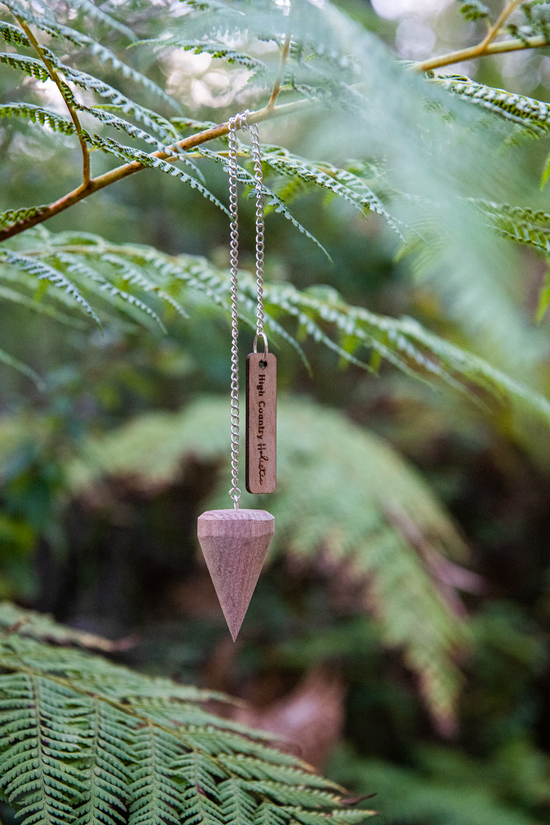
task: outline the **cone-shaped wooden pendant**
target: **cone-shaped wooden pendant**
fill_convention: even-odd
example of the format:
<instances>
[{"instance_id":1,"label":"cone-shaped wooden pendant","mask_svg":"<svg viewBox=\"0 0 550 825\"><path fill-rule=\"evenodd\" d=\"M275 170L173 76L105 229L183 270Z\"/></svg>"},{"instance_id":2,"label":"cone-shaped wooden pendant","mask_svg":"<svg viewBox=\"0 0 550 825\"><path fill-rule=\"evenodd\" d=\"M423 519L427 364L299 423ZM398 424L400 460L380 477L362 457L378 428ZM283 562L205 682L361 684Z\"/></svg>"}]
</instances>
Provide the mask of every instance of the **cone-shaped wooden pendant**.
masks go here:
<instances>
[{"instance_id":1,"label":"cone-shaped wooden pendant","mask_svg":"<svg viewBox=\"0 0 550 825\"><path fill-rule=\"evenodd\" d=\"M241 626L263 565L274 530L274 517L266 511L245 509L235 510L209 510L198 518L198 539L227 623L234 642Z\"/></svg>"}]
</instances>

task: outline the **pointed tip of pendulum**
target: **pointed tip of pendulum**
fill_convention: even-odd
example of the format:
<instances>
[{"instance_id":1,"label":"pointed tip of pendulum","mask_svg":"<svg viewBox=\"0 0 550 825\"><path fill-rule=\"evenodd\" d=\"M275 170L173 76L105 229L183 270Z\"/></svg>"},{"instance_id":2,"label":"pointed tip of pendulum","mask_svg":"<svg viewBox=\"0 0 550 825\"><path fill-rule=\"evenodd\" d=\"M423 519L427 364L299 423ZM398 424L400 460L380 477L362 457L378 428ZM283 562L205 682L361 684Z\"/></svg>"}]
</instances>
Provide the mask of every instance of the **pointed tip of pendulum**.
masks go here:
<instances>
[{"instance_id":1,"label":"pointed tip of pendulum","mask_svg":"<svg viewBox=\"0 0 550 825\"><path fill-rule=\"evenodd\" d=\"M266 511L245 509L237 510L209 510L198 518L198 539L223 612L234 642L240 629L263 565L274 531L274 517Z\"/></svg>"}]
</instances>

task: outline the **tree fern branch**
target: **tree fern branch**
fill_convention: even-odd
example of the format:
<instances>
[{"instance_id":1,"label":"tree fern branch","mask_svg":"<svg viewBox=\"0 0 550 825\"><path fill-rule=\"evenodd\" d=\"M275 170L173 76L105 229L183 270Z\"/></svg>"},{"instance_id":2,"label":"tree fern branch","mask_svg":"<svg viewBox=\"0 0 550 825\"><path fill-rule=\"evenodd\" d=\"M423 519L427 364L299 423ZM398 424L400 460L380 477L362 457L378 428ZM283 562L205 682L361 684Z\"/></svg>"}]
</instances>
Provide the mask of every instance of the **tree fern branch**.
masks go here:
<instances>
[{"instance_id":1,"label":"tree fern branch","mask_svg":"<svg viewBox=\"0 0 550 825\"><path fill-rule=\"evenodd\" d=\"M48 58L29 27L24 20L16 16L17 21L25 33L36 52L42 61L62 97L74 124L81 148L83 168L83 187L88 188L90 181L90 159L88 147L83 136L83 131L76 111L68 98L61 81L52 63Z\"/></svg>"},{"instance_id":2,"label":"tree fern branch","mask_svg":"<svg viewBox=\"0 0 550 825\"><path fill-rule=\"evenodd\" d=\"M35 214L22 219L0 230L0 242L19 234L32 227L37 225L62 212L94 193L149 167L137 161L133 161L122 165L89 181L88 185L83 184ZM170 151L158 151L150 154L149 158L165 160L169 158L176 159L180 152L184 152L228 134L229 124L225 122L185 138L169 147ZM302 100L277 106L269 111L265 108L248 114L248 123L258 123L276 117L290 115L312 105L309 101Z\"/></svg>"},{"instance_id":3,"label":"tree fern branch","mask_svg":"<svg viewBox=\"0 0 550 825\"><path fill-rule=\"evenodd\" d=\"M268 111L272 111L274 108L280 91L284 76L286 64L291 44L291 38L290 27L286 35L281 54L280 64L278 72L266 109Z\"/></svg>"},{"instance_id":4,"label":"tree fern branch","mask_svg":"<svg viewBox=\"0 0 550 825\"><path fill-rule=\"evenodd\" d=\"M495 23L490 27L488 33L479 46L480 50L486 49L495 39L498 36L501 29L505 22L513 12L524 0L511 0L511 2L503 8Z\"/></svg>"},{"instance_id":5,"label":"tree fern branch","mask_svg":"<svg viewBox=\"0 0 550 825\"><path fill-rule=\"evenodd\" d=\"M476 58L515 51L545 47L550 44L549 38L543 35L539 35L523 39L517 38L496 42L492 42L481 50L480 44L413 64L412 68L419 72L428 72L436 69Z\"/></svg>"}]
</instances>

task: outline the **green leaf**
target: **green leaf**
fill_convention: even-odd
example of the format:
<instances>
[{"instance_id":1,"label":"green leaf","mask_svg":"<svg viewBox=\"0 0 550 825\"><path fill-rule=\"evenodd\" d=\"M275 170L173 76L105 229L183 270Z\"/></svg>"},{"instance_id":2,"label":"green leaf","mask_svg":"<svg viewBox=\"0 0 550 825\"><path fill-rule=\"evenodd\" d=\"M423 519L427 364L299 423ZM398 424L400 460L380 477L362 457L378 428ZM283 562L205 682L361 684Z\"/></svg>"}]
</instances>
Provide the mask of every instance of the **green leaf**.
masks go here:
<instances>
[{"instance_id":1,"label":"green leaf","mask_svg":"<svg viewBox=\"0 0 550 825\"><path fill-rule=\"evenodd\" d=\"M302 773L303 805L296 806L295 815L308 812L307 787L323 781L309 772L299 760L254 742L264 735L214 716L200 707L211 695L161 679L151 679L69 646L71 641L80 642L79 634L35 614L4 604L0 606L0 791L16 810L23 825L159 825L248 823L259 800L228 767L221 764L220 754L256 752L247 765L253 781L280 762ZM202 728L180 718L180 712L188 708L204 720ZM270 788L270 795L285 795L284 782ZM200 744L201 737L216 744L211 755ZM278 797L270 803L272 809L285 807ZM338 795L337 809L346 812Z\"/></svg>"},{"instance_id":2,"label":"green leaf","mask_svg":"<svg viewBox=\"0 0 550 825\"><path fill-rule=\"evenodd\" d=\"M330 261L330 255L320 241L316 238L300 223L277 195L263 183L261 188L268 207L273 207L274 211L281 214L288 220L303 234L315 243ZM242 167L238 165L236 177L238 182L241 182L253 188L255 185L255 178ZM219 155L217 153L200 146L199 152L203 155L223 164L227 168L227 158Z\"/></svg>"},{"instance_id":3,"label":"green leaf","mask_svg":"<svg viewBox=\"0 0 550 825\"><path fill-rule=\"evenodd\" d=\"M129 163L136 162L141 164L145 167L155 169L176 178L189 185L214 204L229 216L227 208L198 180L177 167L173 164L152 154L148 154L136 148L123 145L111 138L94 135L84 132L84 137L87 142L99 149ZM182 153L181 160L187 160Z\"/></svg>"},{"instance_id":4,"label":"green leaf","mask_svg":"<svg viewBox=\"0 0 550 825\"><path fill-rule=\"evenodd\" d=\"M490 17L490 9L479 0L469 0L465 2L461 0L460 12L466 20L471 21L479 19Z\"/></svg>"},{"instance_id":5,"label":"green leaf","mask_svg":"<svg viewBox=\"0 0 550 825\"><path fill-rule=\"evenodd\" d=\"M82 295L80 291L63 273L49 265L35 258L4 248L0 250L0 261L3 260L8 264L29 273L34 276L40 281L47 281L57 288L63 290L81 307L100 325L100 320L96 313Z\"/></svg>"},{"instance_id":6,"label":"green leaf","mask_svg":"<svg viewBox=\"0 0 550 825\"><path fill-rule=\"evenodd\" d=\"M452 94L520 126L534 136L544 136L550 131L550 106L544 102L502 89L489 86L472 80L466 76L460 75L442 75L434 78L431 82L441 85Z\"/></svg>"},{"instance_id":7,"label":"green leaf","mask_svg":"<svg viewBox=\"0 0 550 825\"><path fill-rule=\"evenodd\" d=\"M382 216L403 241L406 241L396 225L396 220L391 217L379 199L366 184L364 180L346 169L338 168L328 163L315 163L299 157L278 146L261 146L262 160L267 166L288 176L328 190L339 197L348 202L364 214L364 210L372 211Z\"/></svg>"}]
</instances>

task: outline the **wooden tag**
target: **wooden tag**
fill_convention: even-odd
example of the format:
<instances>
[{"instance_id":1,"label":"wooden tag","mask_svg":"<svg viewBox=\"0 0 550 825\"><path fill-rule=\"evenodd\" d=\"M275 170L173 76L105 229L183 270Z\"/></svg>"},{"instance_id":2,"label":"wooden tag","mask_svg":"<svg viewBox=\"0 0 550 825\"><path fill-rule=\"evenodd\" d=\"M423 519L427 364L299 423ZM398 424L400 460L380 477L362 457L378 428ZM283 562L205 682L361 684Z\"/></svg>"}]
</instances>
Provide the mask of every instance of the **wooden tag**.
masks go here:
<instances>
[{"instance_id":1,"label":"wooden tag","mask_svg":"<svg viewBox=\"0 0 550 825\"><path fill-rule=\"evenodd\" d=\"M277 357L270 353L252 353L247 356L246 365L246 489L251 493L272 493L276 487L276 377Z\"/></svg>"},{"instance_id":2,"label":"wooden tag","mask_svg":"<svg viewBox=\"0 0 550 825\"><path fill-rule=\"evenodd\" d=\"M274 516L263 510L218 510L205 512L198 518L198 538L228 626L234 642L239 631L263 565L274 531Z\"/></svg>"}]
</instances>

